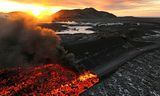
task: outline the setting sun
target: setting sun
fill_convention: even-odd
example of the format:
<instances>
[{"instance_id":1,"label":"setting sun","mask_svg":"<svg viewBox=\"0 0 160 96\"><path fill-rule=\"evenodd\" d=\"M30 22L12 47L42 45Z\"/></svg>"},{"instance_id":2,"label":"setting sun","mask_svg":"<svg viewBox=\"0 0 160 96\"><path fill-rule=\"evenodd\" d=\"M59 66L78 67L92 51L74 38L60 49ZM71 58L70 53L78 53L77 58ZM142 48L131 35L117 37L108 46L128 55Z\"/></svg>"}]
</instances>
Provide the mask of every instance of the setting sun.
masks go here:
<instances>
[{"instance_id":1,"label":"setting sun","mask_svg":"<svg viewBox=\"0 0 160 96\"><path fill-rule=\"evenodd\" d=\"M54 13L55 12L53 12L48 9L44 7L38 7L30 9L31 11L32 12L27 12L34 16L40 19L41 19L45 16L48 16Z\"/></svg>"},{"instance_id":2,"label":"setting sun","mask_svg":"<svg viewBox=\"0 0 160 96\"><path fill-rule=\"evenodd\" d=\"M33 11L32 12L34 16L39 16L42 12L42 10L37 9L33 9Z\"/></svg>"},{"instance_id":3,"label":"setting sun","mask_svg":"<svg viewBox=\"0 0 160 96\"><path fill-rule=\"evenodd\" d=\"M33 12L29 13L35 17L40 21L50 22L51 20L51 18L50 18L53 13L52 11L45 9L41 8L43 9L32 9L32 11Z\"/></svg>"},{"instance_id":4,"label":"setting sun","mask_svg":"<svg viewBox=\"0 0 160 96\"><path fill-rule=\"evenodd\" d=\"M26 12L34 16L39 19L45 19L47 18L48 20L47 16L49 16L62 9L62 7L50 6L45 5L45 7L42 3L42 5L40 4L27 4L15 2L9 1L1 1L0 4L1 8L0 10L4 10L2 11L7 12L19 11Z\"/></svg>"},{"instance_id":5,"label":"setting sun","mask_svg":"<svg viewBox=\"0 0 160 96\"><path fill-rule=\"evenodd\" d=\"M51 20L51 15L56 12L55 9L56 11L56 7L53 11L53 8L52 10L48 8L42 7L38 7L40 8L34 8L30 10L32 11L28 12L28 13L32 15L38 19L40 21L50 22ZM58 9L57 8L57 10L58 10Z\"/></svg>"}]
</instances>

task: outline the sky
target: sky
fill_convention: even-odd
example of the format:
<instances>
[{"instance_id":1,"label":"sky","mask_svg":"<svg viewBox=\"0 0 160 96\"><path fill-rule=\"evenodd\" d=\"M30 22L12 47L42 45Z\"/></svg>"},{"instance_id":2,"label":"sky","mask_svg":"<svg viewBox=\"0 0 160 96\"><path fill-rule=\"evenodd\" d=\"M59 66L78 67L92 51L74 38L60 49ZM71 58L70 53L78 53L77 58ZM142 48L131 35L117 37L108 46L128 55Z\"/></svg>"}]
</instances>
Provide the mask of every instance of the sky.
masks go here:
<instances>
[{"instance_id":1,"label":"sky","mask_svg":"<svg viewBox=\"0 0 160 96\"><path fill-rule=\"evenodd\" d=\"M58 11L62 9L68 9L85 8L92 7L97 9L98 10L106 11L114 14L118 16L141 16L156 17L160 17L160 0L0 0L0 12L4 12L19 11L32 11L36 14L38 14L39 11L46 11L49 13L53 13Z\"/></svg>"}]
</instances>

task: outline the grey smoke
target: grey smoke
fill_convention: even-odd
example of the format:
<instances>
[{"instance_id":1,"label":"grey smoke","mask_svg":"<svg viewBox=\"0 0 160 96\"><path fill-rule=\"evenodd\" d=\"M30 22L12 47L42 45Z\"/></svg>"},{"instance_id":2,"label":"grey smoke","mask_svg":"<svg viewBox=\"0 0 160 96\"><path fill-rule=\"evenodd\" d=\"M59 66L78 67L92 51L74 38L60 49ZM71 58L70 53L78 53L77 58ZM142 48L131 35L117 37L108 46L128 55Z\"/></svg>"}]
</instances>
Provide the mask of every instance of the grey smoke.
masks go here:
<instances>
[{"instance_id":1,"label":"grey smoke","mask_svg":"<svg viewBox=\"0 0 160 96\"><path fill-rule=\"evenodd\" d=\"M52 30L47 29L36 26L36 21L32 17L22 14L13 13L11 14L0 16L0 68L16 67L29 66L35 66L44 64L49 63L62 63L63 60L61 59L65 59L65 58L67 54L63 48L64 47L60 47L59 38Z\"/></svg>"}]
</instances>

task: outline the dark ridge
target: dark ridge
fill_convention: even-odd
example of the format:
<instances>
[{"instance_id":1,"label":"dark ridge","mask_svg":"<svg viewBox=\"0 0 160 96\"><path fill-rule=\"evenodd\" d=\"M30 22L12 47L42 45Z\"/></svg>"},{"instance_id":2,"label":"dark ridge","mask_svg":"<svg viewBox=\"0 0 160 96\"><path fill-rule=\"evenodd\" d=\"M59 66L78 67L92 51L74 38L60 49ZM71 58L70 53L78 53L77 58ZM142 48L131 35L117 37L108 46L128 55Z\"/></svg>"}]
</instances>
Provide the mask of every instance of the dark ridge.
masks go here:
<instances>
[{"instance_id":1,"label":"dark ridge","mask_svg":"<svg viewBox=\"0 0 160 96\"><path fill-rule=\"evenodd\" d=\"M93 19L104 19L113 18L117 17L115 15L108 12L100 11L97 10L93 8L87 8L83 9L79 9L67 10L61 10L57 12L54 14L53 14L52 18L53 16L53 21L72 21L82 19L88 20Z\"/></svg>"}]
</instances>

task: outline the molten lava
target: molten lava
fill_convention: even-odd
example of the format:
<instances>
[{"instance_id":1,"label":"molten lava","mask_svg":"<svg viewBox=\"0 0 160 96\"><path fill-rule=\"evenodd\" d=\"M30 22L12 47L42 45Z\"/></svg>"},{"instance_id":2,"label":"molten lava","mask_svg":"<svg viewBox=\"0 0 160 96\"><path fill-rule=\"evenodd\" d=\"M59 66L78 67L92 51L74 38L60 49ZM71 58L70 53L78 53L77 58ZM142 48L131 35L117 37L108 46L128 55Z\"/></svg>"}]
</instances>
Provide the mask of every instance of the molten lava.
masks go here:
<instances>
[{"instance_id":1,"label":"molten lava","mask_svg":"<svg viewBox=\"0 0 160 96\"><path fill-rule=\"evenodd\" d=\"M83 74L79 75L79 74L69 69L63 67L57 64L48 64L46 65L34 68L22 69L24 68L15 68L3 70L0 70L0 96L5 96L20 95L29 96L27 95L40 96L77 96L83 92L87 89L91 87L99 81L99 80L96 75L88 71Z\"/></svg>"},{"instance_id":2,"label":"molten lava","mask_svg":"<svg viewBox=\"0 0 160 96\"><path fill-rule=\"evenodd\" d=\"M83 92L89 88L91 87L98 82L99 82L99 80L96 75L95 75L88 71L89 72L84 72L86 73L82 74L77 78L71 81L66 83L65 85L61 85L60 87L55 90L54 88L51 92L52 93L48 93L45 95L54 96L78 96Z\"/></svg>"}]
</instances>

